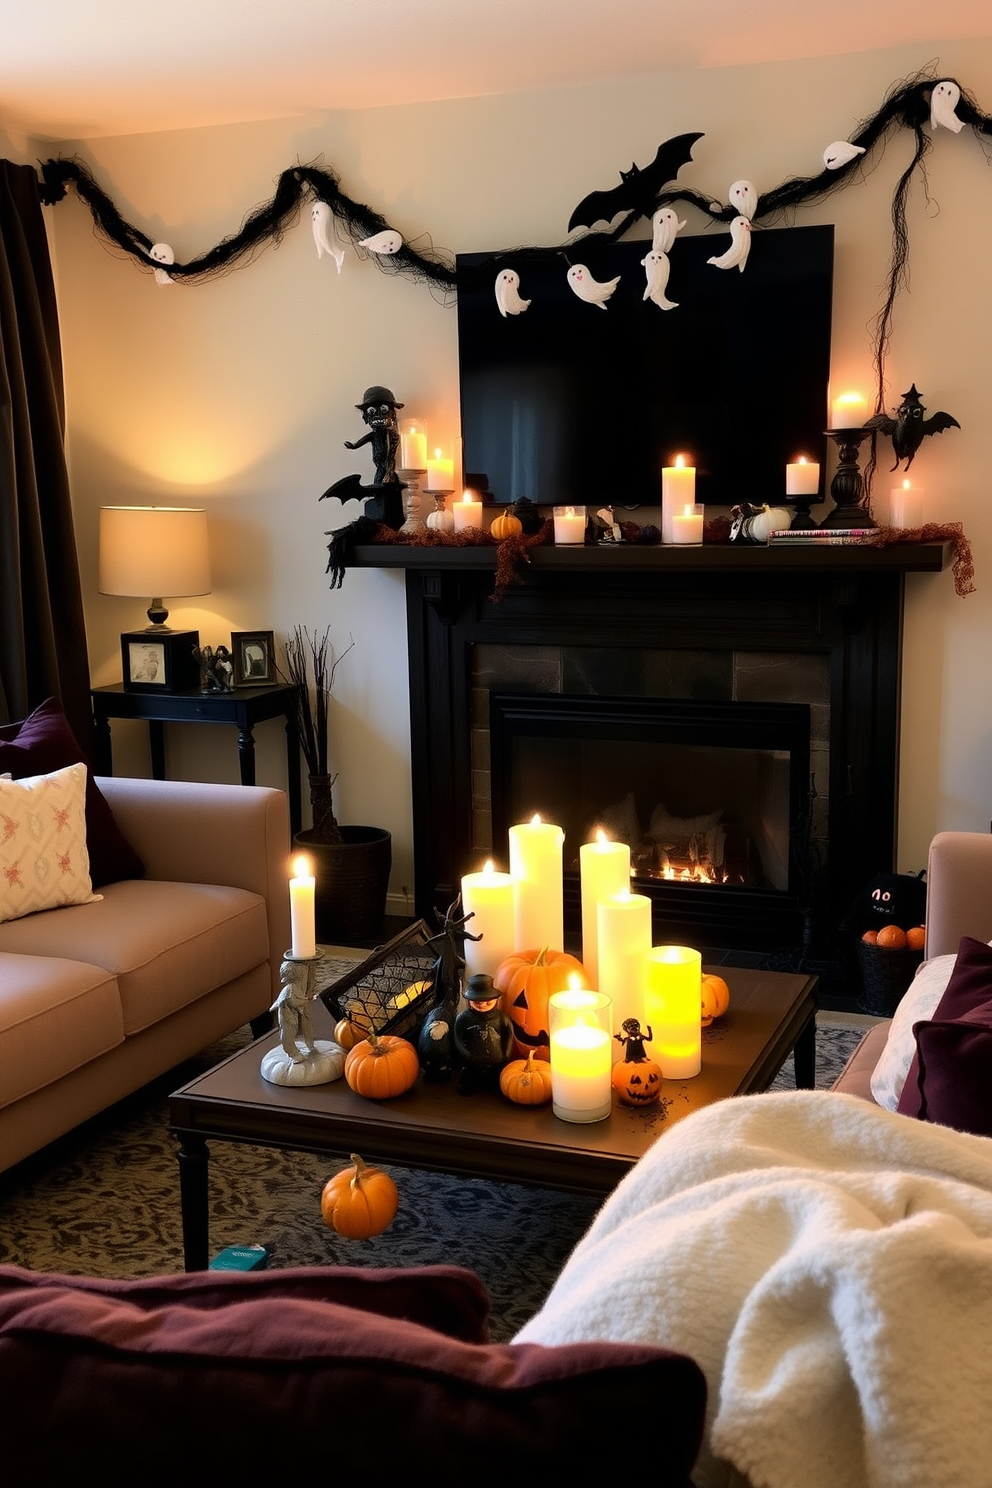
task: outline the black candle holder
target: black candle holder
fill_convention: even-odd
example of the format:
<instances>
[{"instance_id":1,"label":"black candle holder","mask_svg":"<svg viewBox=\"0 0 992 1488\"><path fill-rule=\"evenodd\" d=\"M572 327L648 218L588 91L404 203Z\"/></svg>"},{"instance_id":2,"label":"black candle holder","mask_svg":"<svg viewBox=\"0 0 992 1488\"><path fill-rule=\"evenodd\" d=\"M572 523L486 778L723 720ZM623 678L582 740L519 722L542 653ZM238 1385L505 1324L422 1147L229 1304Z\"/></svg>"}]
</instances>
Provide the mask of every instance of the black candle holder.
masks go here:
<instances>
[{"instance_id":1,"label":"black candle holder","mask_svg":"<svg viewBox=\"0 0 992 1488\"><path fill-rule=\"evenodd\" d=\"M783 505L794 508L794 515L790 524L790 530L813 530L819 526L812 518L810 509L813 504L822 504L825 498L818 493L812 495L798 496L785 496Z\"/></svg>"},{"instance_id":2,"label":"black candle holder","mask_svg":"<svg viewBox=\"0 0 992 1488\"><path fill-rule=\"evenodd\" d=\"M874 528L876 524L865 504L865 490L863 477L859 465L859 446L874 433L871 429L862 427L826 431L827 436L837 444L839 449L839 464L830 484L830 495L836 504L834 510L819 524L823 529Z\"/></svg>"}]
</instances>

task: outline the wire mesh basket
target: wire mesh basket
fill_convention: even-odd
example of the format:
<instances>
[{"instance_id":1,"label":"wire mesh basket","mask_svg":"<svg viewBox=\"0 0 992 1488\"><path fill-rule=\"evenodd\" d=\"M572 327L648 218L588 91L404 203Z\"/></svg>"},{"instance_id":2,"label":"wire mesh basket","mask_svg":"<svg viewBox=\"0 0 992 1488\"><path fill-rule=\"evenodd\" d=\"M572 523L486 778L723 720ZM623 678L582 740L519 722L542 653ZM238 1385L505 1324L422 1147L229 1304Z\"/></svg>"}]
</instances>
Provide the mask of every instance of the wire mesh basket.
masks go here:
<instances>
[{"instance_id":1,"label":"wire mesh basket","mask_svg":"<svg viewBox=\"0 0 992 1488\"><path fill-rule=\"evenodd\" d=\"M424 920L418 920L373 952L363 961L321 991L319 996L335 1019L347 1018L363 1036L370 1032L408 1036L419 1027L433 1003L437 954L427 943L431 934Z\"/></svg>"},{"instance_id":2,"label":"wire mesh basket","mask_svg":"<svg viewBox=\"0 0 992 1488\"><path fill-rule=\"evenodd\" d=\"M923 959L923 950L909 947L891 948L867 943L859 940L856 945L861 974L862 991L858 1006L862 1013L883 1017L892 1017Z\"/></svg>"}]
</instances>

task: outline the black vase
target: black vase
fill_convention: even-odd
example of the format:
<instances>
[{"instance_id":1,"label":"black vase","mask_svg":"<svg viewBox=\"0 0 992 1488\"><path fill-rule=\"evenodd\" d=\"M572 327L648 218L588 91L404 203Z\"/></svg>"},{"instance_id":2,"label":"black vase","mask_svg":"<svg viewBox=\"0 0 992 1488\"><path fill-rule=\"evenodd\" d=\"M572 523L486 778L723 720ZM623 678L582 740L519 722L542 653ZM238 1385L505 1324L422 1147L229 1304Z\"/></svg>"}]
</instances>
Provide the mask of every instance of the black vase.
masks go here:
<instances>
[{"instance_id":1,"label":"black vase","mask_svg":"<svg viewBox=\"0 0 992 1488\"><path fill-rule=\"evenodd\" d=\"M294 835L294 847L310 856L314 862L316 935L319 942L343 945L360 945L378 940L382 934L391 862L391 835L386 829L364 826L341 826L342 842L330 844L313 841L312 829L304 829Z\"/></svg>"}]
</instances>

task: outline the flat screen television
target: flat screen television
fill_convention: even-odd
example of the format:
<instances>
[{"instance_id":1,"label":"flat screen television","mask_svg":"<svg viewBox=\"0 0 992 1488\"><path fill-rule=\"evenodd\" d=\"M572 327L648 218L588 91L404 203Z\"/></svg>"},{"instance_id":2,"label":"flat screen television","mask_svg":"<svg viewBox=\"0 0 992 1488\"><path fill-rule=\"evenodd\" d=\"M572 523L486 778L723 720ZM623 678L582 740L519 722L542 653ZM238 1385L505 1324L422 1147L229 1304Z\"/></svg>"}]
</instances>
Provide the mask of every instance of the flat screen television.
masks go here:
<instances>
[{"instance_id":1,"label":"flat screen television","mask_svg":"<svg viewBox=\"0 0 992 1488\"><path fill-rule=\"evenodd\" d=\"M667 294L678 308L664 311L645 297L645 269L640 265L651 241L581 242L568 257L585 265L599 282L621 276L604 309L580 300L568 284L565 257L520 265L520 293L531 305L521 314L502 316L494 292L496 272L480 273L490 255L459 255L458 265L465 278L457 302L463 465L466 483L481 489L486 504L505 504L525 496L537 504L659 505L662 468L681 452L696 469L697 502L726 504L775 502L785 496L785 465L801 454L820 462L822 495L831 334L833 227L814 226L754 231L745 269L720 270L706 261L728 247L728 234L680 235L671 248ZM512 251L499 260L512 266Z\"/></svg>"}]
</instances>

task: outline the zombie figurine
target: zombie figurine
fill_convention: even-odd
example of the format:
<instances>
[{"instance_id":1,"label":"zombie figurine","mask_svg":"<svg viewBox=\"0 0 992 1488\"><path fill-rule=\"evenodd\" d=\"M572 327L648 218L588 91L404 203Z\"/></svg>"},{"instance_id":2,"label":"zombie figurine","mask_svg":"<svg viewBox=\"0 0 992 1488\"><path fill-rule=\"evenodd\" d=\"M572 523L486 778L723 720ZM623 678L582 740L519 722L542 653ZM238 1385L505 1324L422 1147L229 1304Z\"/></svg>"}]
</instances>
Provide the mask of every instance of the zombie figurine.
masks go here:
<instances>
[{"instance_id":1,"label":"zombie figurine","mask_svg":"<svg viewBox=\"0 0 992 1488\"><path fill-rule=\"evenodd\" d=\"M345 447L353 451L369 443L375 467L374 485L399 484L399 478L396 472L396 459L400 444L396 412L405 405L396 401L390 388L376 385L367 389L361 403L355 406L362 412L363 419L370 431L356 441L345 441Z\"/></svg>"},{"instance_id":2,"label":"zombie figurine","mask_svg":"<svg viewBox=\"0 0 992 1488\"><path fill-rule=\"evenodd\" d=\"M644 1046L646 1042L651 1042L653 1037L652 1028L648 1025L646 1032L642 1032L638 1018L627 1018L622 1025L622 1031L613 1037L624 1046L624 1060L629 1063L639 1062L648 1059Z\"/></svg>"}]
</instances>

